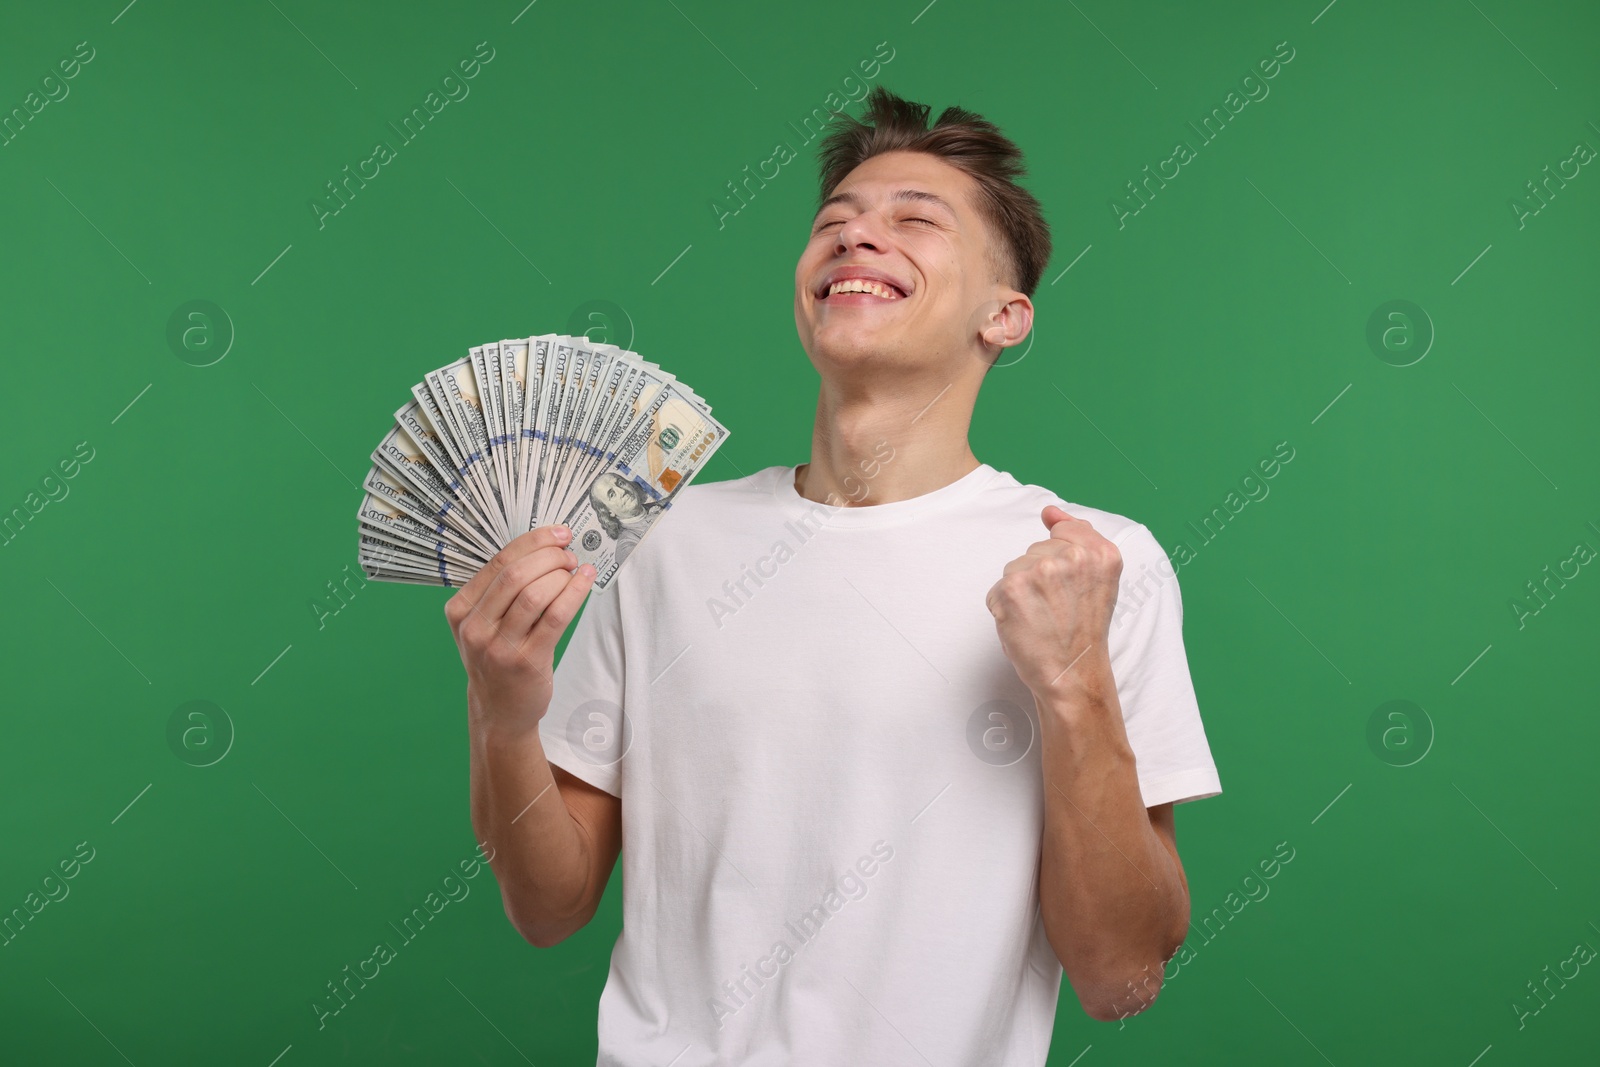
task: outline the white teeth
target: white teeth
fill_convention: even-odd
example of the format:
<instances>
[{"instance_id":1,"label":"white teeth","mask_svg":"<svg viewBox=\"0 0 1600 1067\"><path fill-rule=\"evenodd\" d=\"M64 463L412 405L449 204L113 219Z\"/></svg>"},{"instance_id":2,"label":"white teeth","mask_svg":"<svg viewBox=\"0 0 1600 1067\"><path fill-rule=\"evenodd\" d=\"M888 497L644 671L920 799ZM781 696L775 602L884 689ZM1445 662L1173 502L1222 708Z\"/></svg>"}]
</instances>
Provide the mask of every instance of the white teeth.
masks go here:
<instances>
[{"instance_id":1,"label":"white teeth","mask_svg":"<svg viewBox=\"0 0 1600 1067\"><path fill-rule=\"evenodd\" d=\"M889 286L878 282L865 279L848 279L831 284L828 290L829 296L841 293L852 292L867 293L885 299L900 299L899 294Z\"/></svg>"}]
</instances>

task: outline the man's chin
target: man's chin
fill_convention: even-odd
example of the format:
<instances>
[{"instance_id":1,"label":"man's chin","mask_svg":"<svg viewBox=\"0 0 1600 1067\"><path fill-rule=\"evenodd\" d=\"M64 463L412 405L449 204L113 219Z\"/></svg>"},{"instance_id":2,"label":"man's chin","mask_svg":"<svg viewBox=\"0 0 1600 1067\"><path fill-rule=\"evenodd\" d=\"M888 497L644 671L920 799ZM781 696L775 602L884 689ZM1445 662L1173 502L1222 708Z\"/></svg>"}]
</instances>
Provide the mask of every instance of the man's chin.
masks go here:
<instances>
[{"instance_id":1,"label":"man's chin","mask_svg":"<svg viewBox=\"0 0 1600 1067\"><path fill-rule=\"evenodd\" d=\"M856 359L876 354L889 354L902 348L906 342L908 332L903 324L840 321L836 320L815 325L812 331L813 346L820 353L830 353L841 359Z\"/></svg>"},{"instance_id":2,"label":"man's chin","mask_svg":"<svg viewBox=\"0 0 1600 1067\"><path fill-rule=\"evenodd\" d=\"M904 343L899 336L885 336L881 331L861 331L826 335L814 339L811 356L814 363L843 368L897 362Z\"/></svg>"}]
</instances>

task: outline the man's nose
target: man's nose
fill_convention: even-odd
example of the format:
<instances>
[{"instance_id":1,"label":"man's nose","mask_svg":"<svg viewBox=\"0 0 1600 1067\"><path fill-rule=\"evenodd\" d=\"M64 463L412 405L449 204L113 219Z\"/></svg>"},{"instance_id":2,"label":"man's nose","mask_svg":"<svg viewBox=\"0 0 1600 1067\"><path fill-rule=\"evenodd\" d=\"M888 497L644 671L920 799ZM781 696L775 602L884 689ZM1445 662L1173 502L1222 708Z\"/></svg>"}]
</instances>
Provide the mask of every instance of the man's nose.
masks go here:
<instances>
[{"instance_id":1,"label":"man's nose","mask_svg":"<svg viewBox=\"0 0 1600 1067\"><path fill-rule=\"evenodd\" d=\"M884 217L878 211L867 211L857 215L843 224L837 233L839 250L845 252L855 248L866 247L880 252L886 248L890 234L890 227Z\"/></svg>"}]
</instances>

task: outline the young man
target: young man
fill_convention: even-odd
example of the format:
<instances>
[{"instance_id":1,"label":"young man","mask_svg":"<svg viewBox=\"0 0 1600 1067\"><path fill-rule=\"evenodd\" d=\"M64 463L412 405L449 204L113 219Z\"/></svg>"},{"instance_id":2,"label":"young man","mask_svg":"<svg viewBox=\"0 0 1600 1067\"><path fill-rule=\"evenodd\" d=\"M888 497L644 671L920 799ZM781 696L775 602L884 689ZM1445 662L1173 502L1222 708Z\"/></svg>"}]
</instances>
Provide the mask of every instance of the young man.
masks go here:
<instances>
[{"instance_id":1,"label":"young man","mask_svg":"<svg viewBox=\"0 0 1600 1067\"><path fill-rule=\"evenodd\" d=\"M822 147L821 205L795 270L795 317L801 343L821 377L810 462L688 488L611 587L589 603L557 670L552 651L593 581L552 526L519 537L451 600L446 611L467 669L474 829L495 847L493 864L510 922L535 946L553 946L589 922L622 851L624 924L599 1004L600 1065L944 1064L1037 1067L1046 1061L1063 968L1084 1011L1102 1021L1143 1011L1186 934L1190 901L1174 838L1173 804L1221 793L1186 663L1176 577L1151 532L1127 517L1071 503L978 461L966 442L970 416L987 367L1031 330L1033 293L1049 256L1049 232L1035 199L1012 180L1024 173L1020 151L989 122L952 107L929 129L928 109L876 88L864 124L844 117Z\"/></svg>"}]
</instances>

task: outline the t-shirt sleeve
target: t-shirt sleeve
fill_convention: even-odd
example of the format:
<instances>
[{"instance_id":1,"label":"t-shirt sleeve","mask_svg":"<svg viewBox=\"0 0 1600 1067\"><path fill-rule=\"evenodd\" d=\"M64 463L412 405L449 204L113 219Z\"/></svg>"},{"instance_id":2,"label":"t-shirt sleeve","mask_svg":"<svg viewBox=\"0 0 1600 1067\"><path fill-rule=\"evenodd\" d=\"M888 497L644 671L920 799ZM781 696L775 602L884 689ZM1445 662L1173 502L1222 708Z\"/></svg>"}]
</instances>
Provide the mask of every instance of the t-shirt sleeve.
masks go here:
<instances>
[{"instance_id":1,"label":"t-shirt sleeve","mask_svg":"<svg viewBox=\"0 0 1600 1067\"><path fill-rule=\"evenodd\" d=\"M621 797L621 764L632 735L625 717L625 666L619 589L614 584L608 589L591 591L554 672L552 701L538 728L546 759L578 778L614 796Z\"/></svg>"},{"instance_id":2,"label":"t-shirt sleeve","mask_svg":"<svg viewBox=\"0 0 1600 1067\"><path fill-rule=\"evenodd\" d=\"M1176 571L1152 533L1140 523L1116 540L1123 559L1121 583L1110 631L1113 670L1126 731L1136 758L1138 779L1145 807L1190 801L1221 794L1220 780L1202 724L1182 635L1183 606Z\"/></svg>"}]
</instances>

